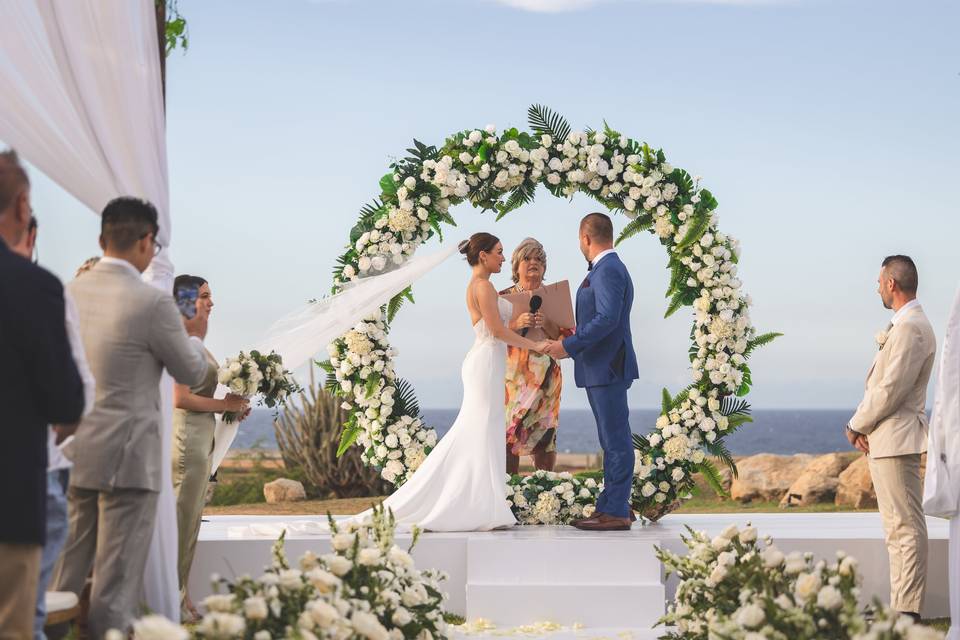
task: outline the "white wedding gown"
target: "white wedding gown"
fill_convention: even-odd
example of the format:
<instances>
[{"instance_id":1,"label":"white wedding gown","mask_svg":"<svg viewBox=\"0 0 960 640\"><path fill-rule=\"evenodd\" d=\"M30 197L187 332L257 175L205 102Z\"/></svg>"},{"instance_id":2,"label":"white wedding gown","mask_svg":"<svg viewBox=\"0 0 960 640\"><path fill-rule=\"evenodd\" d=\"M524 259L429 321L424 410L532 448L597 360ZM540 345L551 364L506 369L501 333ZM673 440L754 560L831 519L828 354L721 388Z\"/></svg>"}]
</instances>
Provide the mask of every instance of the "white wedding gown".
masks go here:
<instances>
[{"instance_id":1,"label":"white wedding gown","mask_svg":"<svg viewBox=\"0 0 960 640\"><path fill-rule=\"evenodd\" d=\"M505 449L505 388L506 344L493 337L482 319L473 326L476 338L462 365L463 399L459 413L453 425L407 482L383 502L383 506L392 510L398 524L406 527L414 525L429 531L485 531L517 524L507 501ZM498 308L503 322L507 322L512 312L511 303L498 298Z\"/></svg>"}]
</instances>

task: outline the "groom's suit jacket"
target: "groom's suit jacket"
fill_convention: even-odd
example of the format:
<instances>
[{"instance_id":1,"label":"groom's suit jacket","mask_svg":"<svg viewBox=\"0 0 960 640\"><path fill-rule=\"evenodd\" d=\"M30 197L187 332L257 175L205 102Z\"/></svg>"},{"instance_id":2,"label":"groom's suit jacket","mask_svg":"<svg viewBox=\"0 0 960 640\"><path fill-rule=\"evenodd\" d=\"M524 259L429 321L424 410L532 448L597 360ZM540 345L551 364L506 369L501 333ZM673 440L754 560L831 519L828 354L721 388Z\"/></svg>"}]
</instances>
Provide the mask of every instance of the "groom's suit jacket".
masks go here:
<instances>
[{"instance_id":1,"label":"groom's suit jacket","mask_svg":"<svg viewBox=\"0 0 960 640\"><path fill-rule=\"evenodd\" d=\"M48 425L52 423L75 423L84 409L84 387L73 359L66 332L63 288L55 276L11 251L0 238L0 408L0 434L4 438L0 450L0 501L6 513L0 519L0 542L41 545L44 541L45 532Z\"/></svg>"},{"instance_id":2,"label":"groom's suit jacket","mask_svg":"<svg viewBox=\"0 0 960 640\"><path fill-rule=\"evenodd\" d=\"M931 324L918 304L907 311L888 331L886 342L876 355L867 377L865 395L849 424L851 429L869 436L870 458L879 458L924 453L927 447L928 421L925 411L927 386L935 360L936 340Z\"/></svg>"},{"instance_id":3,"label":"groom's suit jacket","mask_svg":"<svg viewBox=\"0 0 960 640\"><path fill-rule=\"evenodd\" d=\"M161 482L161 415L159 383L164 366L179 383L193 385L202 381L208 366L200 344L189 339L172 296L143 282L132 265L100 262L91 270L67 285L79 311L82 341L96 382L96 397L93 411L83 419L75 434L74 457L71 485L85 489L108 491L118 488L159 491Z\"/></svg>"},{"instance_id":4,"label":"groom's suit jacket","mask_svg":"<svg viewBox=\"0 0 960 640\"><path fill-rule=\"evenodd\" d=\"M575 361L575 382L578 387L601 386L638 379L638 364L633 346L629 319L634 295L633 286L628 271L615 252L604 256L589 273L576 293L576 332L563 340L563 348Z\"/></svg>"}]
</instances>

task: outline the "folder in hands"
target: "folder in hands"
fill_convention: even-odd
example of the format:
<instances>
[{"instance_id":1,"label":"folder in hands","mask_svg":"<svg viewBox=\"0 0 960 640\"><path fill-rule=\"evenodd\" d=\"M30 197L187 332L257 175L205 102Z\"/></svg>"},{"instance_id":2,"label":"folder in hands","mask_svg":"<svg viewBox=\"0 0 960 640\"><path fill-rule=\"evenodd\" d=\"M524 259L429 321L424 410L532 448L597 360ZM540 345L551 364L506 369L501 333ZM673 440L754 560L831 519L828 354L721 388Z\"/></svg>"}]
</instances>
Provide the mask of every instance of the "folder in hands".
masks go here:
<instances>
[{"instance_id":1,"label":"folder in hands","mask_svg":"<svg viewBox=\"0 0 960 640\"><path fill-rule=\"evenodd\" d=\"M555 283L544 285L535 290L508 294L501 296L513 305L512 321L517 319L520 315L530 311L530 300L535 295L540 296L542 303L539 311L546 318L563 329L573 329L576 324L568 280L563 280ZM546 339L546 333L542 329L531 328L525 336L529 339L535 341Z\"/></svg>"}]
</instances>

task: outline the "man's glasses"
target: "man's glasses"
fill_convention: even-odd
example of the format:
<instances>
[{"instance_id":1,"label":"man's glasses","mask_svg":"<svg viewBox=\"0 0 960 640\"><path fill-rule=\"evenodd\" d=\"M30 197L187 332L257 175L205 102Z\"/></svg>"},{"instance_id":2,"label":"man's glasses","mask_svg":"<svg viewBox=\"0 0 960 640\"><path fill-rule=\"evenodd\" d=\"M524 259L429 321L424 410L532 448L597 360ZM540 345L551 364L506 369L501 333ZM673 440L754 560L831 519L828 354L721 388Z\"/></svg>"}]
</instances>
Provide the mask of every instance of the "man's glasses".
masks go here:
<instances>
[{"instance_id":1,"label":"man's glasses","mask_svg":"<svg viewBox=\"0 0 960 640\"><path fill-rule=\"evenodd\" d=\"M145 238L149 235L153 244L154 252L154 258L161 252L163 247L162 244L157 241L155 233L149 232L141 236L141 239Z\"/></svg>"}]
</instances>

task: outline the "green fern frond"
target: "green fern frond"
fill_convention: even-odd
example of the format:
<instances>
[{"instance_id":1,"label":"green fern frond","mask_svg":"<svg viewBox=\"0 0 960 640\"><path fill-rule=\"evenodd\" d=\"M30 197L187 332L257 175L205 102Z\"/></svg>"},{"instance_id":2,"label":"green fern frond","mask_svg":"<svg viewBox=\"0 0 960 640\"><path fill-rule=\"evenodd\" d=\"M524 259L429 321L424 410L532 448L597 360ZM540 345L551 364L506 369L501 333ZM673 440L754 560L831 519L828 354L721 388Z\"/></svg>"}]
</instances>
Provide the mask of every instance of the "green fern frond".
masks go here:
<instances>
[{"instance_id":1,"label":"green fern frond","mask_svg":"<svg viewBox=\"0 0 960 640\"><path fill-rule=\"evenodd\" d=\"M412 290L412 286L408 286L392 298L387 305L387 325L391 324L397 314L402 307L405 301L413 302Z\"/></svg>"},{"instance_id":2,"label":"green fern frond","mask_svg":"<svg viewBox=\"0 0 960 640\"><path fill-rule=\"evenodd\" d=\"M731 470L733 477L738 477L738 472L735 461L732 454L727 447L725 443L720 440L716 440L713 442L705 442L703 445L704 449L712 455L720 460L726 466Z\"/></svg>"},{"instance_id":3,"label":"green fern frond","mask_svg":"<svg viewBox=\"0 0 960 640\"><path fill-rule=\"evenodd\" d=\"M653 217L651 213L646 213L629 222L622 231L615 242L615 246L619 245L623 241L632 237L643 231L647 230L653 226Z\"/></svg>"},{"instance_id":4,"label":"green fern frond","mask_svg":"<svg viewBox=\"0 0 960 640\"><path fill-rule=\"evenodd\" d=\"M705 460L697 466L697 469L704 477L713 490L719 495L725 497L729 497L729 493L724 487L722 477L713 463L708 460Z\"/></svg>"},{"instance_id":5,"label":"green fern frond","mask_svg":"<svg viewBox=\"0 0 960 640\"><path fill-rule=\"evenodd\" d=\"M668 389L665 386L662 390L661 406L662 410L662 414L665 415L669 413L673 407L673 398Z\"/></svg>"},{"instance_id":6,"label":"green fern frond","mask_svg":"<svg viewBox=\"0 0 960 640\"><path fill-rule=\"evenodd\" d=\"M733 396L726 396L721 399L719 411L723 416L731 416L735 414L749 414L751 411L751 406L746 400L740 399Z\"/></svg>"},{"instance_id":7,"label":"green fern frond","mask_svg":"<svg viewBox=\"0 0 960 640\"><path fill-rule=\"evenodd\" d=\"M754 338L748 341L746 350L744 352L744 357L748 357L753 351L772 342L777 338L783 336L783 334L778 332L769 332L754 337Z\"/></svg>"},{"instance_id":8,"label":"green fern frond","mask_svg":"<svg viewBox=\"0 0 960 640\"><path fill-rule=\"evenodd\" d=\"M707 213L702 213L695 216L689 223L687 233L674 250L677 253L679 253L699 240L709 227L710 221L710 215Z\"/></svg>"},{"instance_id":9,"label":"green fern frond","mask_svg":"<svg viewBox=\"0 0 960 640\"><path fill-rule=\"evenodd\" d=\"M570 132L570 126L564 118L547 107L542 105L532 105L528 110L528 120L532 130L541 135L550 135L554 144L559 144L563 143Z\"/></svg>"},{"instance_id":10,"label":"green fern frond","mask_svg":"<svg viewBox=\"0 0 960 640\"><path fill-rule=\"evenodd\" d=\"M505 203L498 203L496 207L498 211L497 220L502 219L507 213L533 201L535 197L536 183L528 181L524 181L512 191Z\"/></svg>"}]
</instances>

